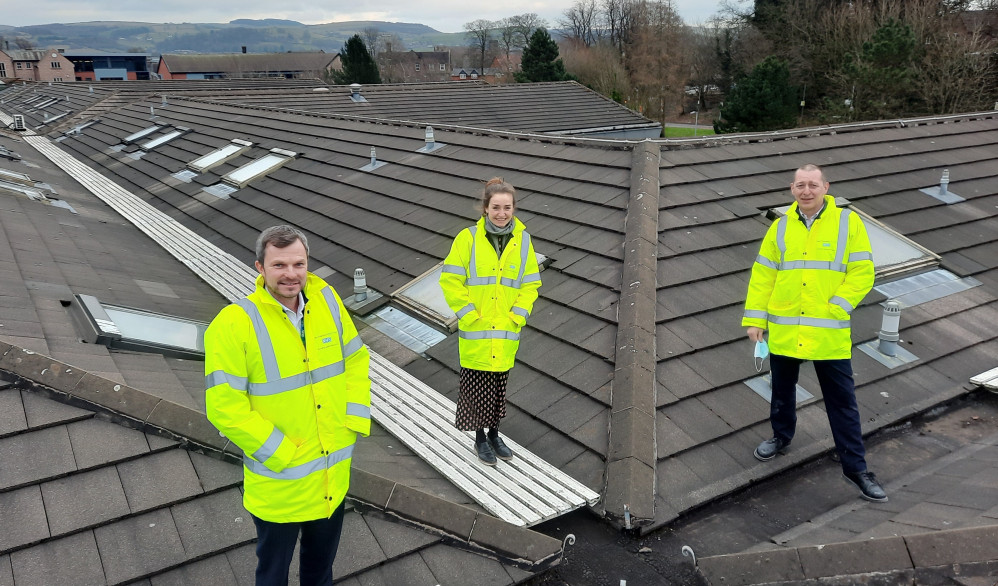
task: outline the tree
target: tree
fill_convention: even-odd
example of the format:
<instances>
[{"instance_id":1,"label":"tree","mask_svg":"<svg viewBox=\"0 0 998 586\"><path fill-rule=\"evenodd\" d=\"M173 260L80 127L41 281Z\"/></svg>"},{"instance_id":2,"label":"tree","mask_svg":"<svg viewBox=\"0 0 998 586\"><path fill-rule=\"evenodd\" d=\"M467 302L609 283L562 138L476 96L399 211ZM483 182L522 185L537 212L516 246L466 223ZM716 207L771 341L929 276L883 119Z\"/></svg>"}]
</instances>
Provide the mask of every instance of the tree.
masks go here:
<instances>
[{"instance_id":1,"label":"tree","mask_svg":"<svg viewBox=\"0 0 998 586\"><path fill-rule=\"evenodd\" d=\"M565 32L567 38L588 47L593 46L599 39L602 32L599 27L598 6L595 0L576 0L573 6L563 12L564 18L557 23Z\"/></svg>"},{"instance_id":2,"label":"tree","mask_svg":"<svg viewBox=\"0 0 998 586\"><path fill-rule=\"evenodd\" d=\"M374 26L369 26L362 29L360 34L361 34L366 46L372 57L376 60L381 49L379 45L380 30Z\"/></svg>"},{"instance_id":3,"label":"tree","mask_svg":"<svg viewBox=\"0 0 998 586\"><path fill-rule=\"evenodd\" d=\"M720 133L765 131L794 127L797 117L797 88L791 84L789 67L787 61L771 56L755 67L750 74L739 79L727 98L721 111L723 120L715 121L714 126L716 132Z\"/></svg>"},{"instance_id":4,"label":"tree","mask_svg":"<svg viewBox=\"0 0 998 586\"><path fill-rule=\"evenodd\" d=\"M348 40L339 54L342 67L341 71L333 71L333 80L335 84L346 85L355 83L366 84L381 84L381 79L377 65L368 50L360 36L356 34Z\"/></svg>"},{"instance_id":5,"label":"tree","mask_svg":"<svg viewBox=\"0 0 998 586\"><path fill-rule=\"evenodd\" d=\"M25 36L19 36L14 39L15 46L19 49L24 50L31 50L36 48L36 44L29 37Z\"/></svg>"},{"instance_id":6,"label":"tree","mask_svg":"<svg viewBox=\"0 0 998 586\"><path fill-rule=\"evenodd\" d=\"M548 26L546 20L540 17L535 13L523 13L525 14L515 15L509 18L510 24L515 28L516 34L515 44L519 47L524 47L529 43L529 39L537 29Z\"/></svg>"},{"instance_id":7,"label":"tree","mask_svg":"<svg viewBox=\"0 0 998 586\"><path fill-rule=\"evenodd\" d=\"M918 47L912 27L892 19L877 29L871 40L863 44L862 52L857 55L846 54L845 72L852 78L855 89L852 105L864 118L886 118L907 111L911 103L915 73L914 64L920 58L917 54Z\"/></svg>"},{"instance_id":8,"label":"tree","mask_svg":"<svg viewBox=\"0 0 998 586\"><path fill-rule=\"evenodd\" d=\"M675 113L682 111L683 92L688 73L683 53L684 23L668 0L638 0L632 7L628 37L629 41L625 48L626 58L625 64L630 74L631 88L630 107L641 112L647 117L664 122Z\"/></svg>"},{"instance_id":9,"label":"tree","mask_svg":"<svg viewBox=\"0 0 998 586\"><path fill-rule=\"evenodd\" d=\"M516 73L515 78L518 82L535 82L560 81L572 78L566 73L564 64L560 58L557 44L552 39L546 29L538 28L531 37L529 42L523 53L520 73Z\"/></svg>"},{"instance_id":10,"label":"tree","mask_svg":"<svg viewBox=\"0 0 998 586\"><path fill-rule=\"evenodd\" d=\"M470 47L474 48L479 57L479 66L482 74L486 66L486 56L490 43L493 38L492 31L498 26L495 22L484 19L480 19L464 24L465 34L467 40Z\"/></svg>"},{"instance_id":11,"label":"tree","mask_svg":"<svg viewBox=\"0 0 998 586\"><path fill-rule=\"evenodd\" d=\"M574 44L565 47L561 54L566 70L583 84L604 96L619 102L623 102L625 97L629 95L631 90L628 73L624 65L619 52L614 47L607 43L600 43L593 47L586 47Z\"/></svg>"}]
</instances>

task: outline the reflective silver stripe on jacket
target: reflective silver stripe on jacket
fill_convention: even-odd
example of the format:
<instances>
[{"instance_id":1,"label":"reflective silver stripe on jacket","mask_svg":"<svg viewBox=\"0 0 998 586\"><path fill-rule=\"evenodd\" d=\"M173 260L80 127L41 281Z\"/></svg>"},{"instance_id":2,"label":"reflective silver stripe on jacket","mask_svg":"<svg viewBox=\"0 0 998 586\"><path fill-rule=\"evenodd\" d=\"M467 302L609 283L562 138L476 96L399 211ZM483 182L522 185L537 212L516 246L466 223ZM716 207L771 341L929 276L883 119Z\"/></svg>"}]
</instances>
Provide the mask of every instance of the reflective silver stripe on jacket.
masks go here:
<instances>
[{"instance_id":1,"label":"reflective silver stripe on jacket","mask_svg":"<svg viewBox=\"0 0 998 586\"><path fill-rule=\"evenodd\" d=\"M248 379L245 377L240 377L232 375L221 370L217 370L205 376L205 388L208 389L221 384L227 384L235 390L243 391L247 391L248 387L247 385Z\"/></svg>"},{"instance_id":2,"label":"reflective silver stripe on jacket","mask_svg":"<svg viewBox=\"0 0 998 586\"><path fill-rule=\"evenodd\" d=\"M523 230L521 238L521 262L517 278L513 279L503 277L498 281L501 285L519 290L523 282L531 282L540 280L539 274L534 274L524 277L530 246L530 234ZM478 227L476 225L468 228L472 238L472 246L469 264L470 273L465 282L467 286L495 285L497 281L495 276L481 277L477 276L476 261L477 247L476 236ZM444 265L444 269L454 265ZM455 271L446 271L461 274Z\"/></svg>"},{"instance_id":3,"label":"reflective silver stripe on jacket","mask_svg":"<svg viewBox=\"0 0 998 586\"><path fill-rule=\"evenodd\" d=\"M780 251L780 258L779 263L774 263L760 254L755 261L765 266L779 270L809 269L818 270L829 270L837 272L846 272L846 266L844 262L846 248L848 244L849 222L851 210L845 209L840 212L840 223L838 229L836 255L834 261L785 261L786 245L785 239L788 216L781 217L777 226L777 245ZM871 252L855 253L850 255L849 262L867 259L873 261ZM853 259L854 254L857 258Z\"/></svg>"},{"instance_id":4,"label":"reflective silver stripe on jacket","mask_svg":"<svg viewBox=\"0 0 998 586\"><path fill-rule=\"evenodd\" d=\"M855 309L847 300L839 296L833 296L829 302L840 307L848 313L850 314Z\"/></svg>"},{"instance_id":5,"label":"reflective silver stripe on jacket","mask_svg":"<svg viewBox=\"0 0 998 586\"><path fill-rule=\"evenodd\" d=\"M757 255L755 262L764 266L775 270L779 270L780 266L779 264L761 255Z\"/></svg>"},{"instance_id":6,"label":"reflective silver stripe on jacket","mask_svg":"<svg viewBox=\"0 0 998 586\"><path fill-rule=\"evenodd\" d=\"M771 323L782 325L794 325L807 326L830 329L848 329L851 323L847 320L839 320L819 318L801 317L793 317L775 316L770 314L767 319Z\"/></svg>"},{"instance_id":7,"label":"reflective silver stripe on jacket","mask_svg":"<svg viewBox=\"0 0 998 586\"><path fill-rule=\"evenodd\" d=\"M264 462L274 455L279 447L284 437L284 435L276 426L268 438L258 450L252 454L252 458L258 462Z\"/></svg>"},{"instance_id":8,"label":"reflective silver stripe on jacket","mask_svg":"<svg viewBox=\"0 0 998 586\"><path fill-rule=\"evenodd\" d=\"M299 480L317 471L331 468L337 464L351 458L355 444L349 445L326 456L320 457L306 463L292 467L285 468L280 472L274 472L262 464L244 455L244 464L251 472L268 478L286 480Z\"/></svg>"},{"instance_id":9,"label":"reflective silver stripe on jacket","mask_svg":"<svg viewBox=\"0 0 998 586\"><path fill-rule=\"evenodd\" d=\"M456 312L457 319L461 319L465 315L471 312L476 310L473 304L469 303Z\"/></svg>"},{"instance_id":10,"label":"reflective silver stripe on jacket","mask_svg":"<svg viewBox=\"0 0 998 586\"><path fill-rule=\"evenodd\" d=\"M366 405L358 403L347 402L346 407L346 414L349 416L353 416L370 419L370 407Z\"/></svg>"},{"instance_id":11,"label":"reflective silver stripe on jacket","mask_svg":"<svg viewBox=\"0 0 998 586\"><path fill-rule=\"evenodd\" d=\"M244 298L235 302L249 315L255 331L267 380L277 380L281 378L277 360L270 334L263 319L258 307L248 298Z\"/></svg>"},{"instance_id":12,"label":"reflective silver stripe on jacket","mask_svg":"<svg viewBox=\"0 0 998 586\"><path fill-rule=\"evenodd\" d=\"M524 318L525 319L529 317L529 313L524 309L520 307L514 306L511 310L511 312Z\"/></svg>"},{"instance_id":13,"label":"reflective silver stripe on jacket","mask_svg":"<svg viewBox=\"0 0 998 586\"><path fill-rule=\"evenodd\" d=\"M743 317L751 319L761 319L765 320L768 319L769 315L767 311L757 310L745 310Z\"/></svg>"},{"instance_id":14,"label":"reflective silver stripe on jacket","mask_svg":"<svg viewBox=\"0 0 998 586\"><path fill-rule=\"evenodd\" d=\"M874 263L874 258L872 252L865 252L856 252L850 253L848 261L850 263L864 260L868 260Z\"/></svg>"},{"instance_id":15,"label":"reflective silver stripe on jacket","mask_svg":"<svg viewBox=\"0 0 998 586\"><path fill-rule=\"evenodd\" d=\"M503 330L496 330L474 331L469 332L461 330L459 334L460 338L471 340L488 339L498 339L519 340L519 334L514 332Z\"/></svg>"},{"instance_id":16,"label":"reflective silver stripe on jacket","mask_svg":"<svg viewBox=\"0 0 998 586\"><path fill-rule=\"evenodd\" d=\"M250 382L245 385L245 389L251 396L264 396L277 394L297 389L310 384L316 384L343 374L345 369L343 360L287 377L281 377L277 363L276 352L271 338L258 307L248 297L235 302L249 315L255 331L267 380L263 382ZM362 348L363 344L359 334L344 347L342 335L343 329L338 304L331 288L325 286L321 291L336 326L343 359ZM206 377L206 385L220 379L224 382L240 380L236 377L219 371Z\"/></svg>"},{"instance_id":17,"label":"reflective silver stripe on jacket","mask_svg":"<svg viewBox=\"0 0 998 586\"><path fill-rule=\"evenodd\" d=\"M462 276L467 276L467 272L463 267L456 265L444 264L442 267L442 273L447 273L456 274Z\"/></svg>"}]
</instances>

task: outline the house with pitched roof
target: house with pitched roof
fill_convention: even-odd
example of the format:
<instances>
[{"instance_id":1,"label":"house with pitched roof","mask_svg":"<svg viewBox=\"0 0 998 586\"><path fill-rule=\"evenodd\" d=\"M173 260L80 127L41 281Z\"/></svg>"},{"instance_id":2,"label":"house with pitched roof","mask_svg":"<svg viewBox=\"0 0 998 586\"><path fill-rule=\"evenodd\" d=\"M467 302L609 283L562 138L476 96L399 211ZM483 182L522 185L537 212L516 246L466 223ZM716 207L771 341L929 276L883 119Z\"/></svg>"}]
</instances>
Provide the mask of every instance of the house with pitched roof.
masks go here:
<instances>
[{"instance_id":1,"label":"house with pitched roof","mask_svg":"<svg viewBox=\"0 0 998 586\"><path fill-rule=\"evenodd\" d=\"M499 175L518 188L518 217L525 222L544 265L540 297L522 334L518 364L511 373L504 433L531 454L600 495L589 508L598 518L648 534L747 486L810 462L833 450L819 386L805 367L798 392L799 426L793 452L773 462L759 463L750 452L768 433L768 382L754 367L740 320L748 274L766 227L791 202L786 187L794 169L808 162L822 165L841 204L862 215L874 237L878 282L853 319L854 367L865 434L887 429L970 391L969 378L992 367L998 346L998 164L998 117L992 112L683 140L605 140L434 123L431 137L425 123L287 108L204 96L144 97L102 112L98 122L70 134L51 132L41 148L71 169L83 165L179 226L248 265L255 234L268 225L287 221L306 231L312 243L312 260L339 291L350 291L355 269L361 268L380 302L354 311L394 365L447 400L455 399L458 379L457 338L420 288L428 289L455 233L475 220L474 202L482 180ZM395 428L366 460L360 456L354 466L402 487L411 482L391 458L403 433ZM901 305L902 353L886 359L876 344L886 301ZM449 502L482 507L459 477L439 471L423 485ZM16 377L49 388L54 370L26 359L11 340ZM153 419L145 430L206 451L209 439ZM407 450L408 463L435 458L419 441ZM208 260L191 258L183 263L197 271ZM197 384L179 382L197 402ZM392 429L394 413L385 412L382 429ZM414 523L437 514L405 518Z\"/></svg>"},{"instance_id":2,"label":"house with pitched roof","mask_svg":"<svg viewBox=\"0 0 998 586\"><path fill-rule=\"evenodd\" d=\"M13 50L8 48L0 51L0 79L6 78L27 81L55 82L74 81L74 65L59 51L54 49L38 50Z\"/></svg>"}]
</instances>

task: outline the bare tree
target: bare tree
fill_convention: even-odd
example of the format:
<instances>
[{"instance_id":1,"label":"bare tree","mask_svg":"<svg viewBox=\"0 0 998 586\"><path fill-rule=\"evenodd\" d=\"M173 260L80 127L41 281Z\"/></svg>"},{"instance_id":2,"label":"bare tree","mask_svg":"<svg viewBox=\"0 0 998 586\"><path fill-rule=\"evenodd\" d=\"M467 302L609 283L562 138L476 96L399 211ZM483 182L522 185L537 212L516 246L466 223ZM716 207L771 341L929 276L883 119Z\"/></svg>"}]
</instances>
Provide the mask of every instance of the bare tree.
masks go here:
<instances>
[{"instance_id":1,"label":"bare tree","mask_svg":"<svg viewBox=\"0 0 998 586\"><path fill-rule=\"evenodd\" d=\"M378 48L377 55L375 59L378 65L380 75L383 83L401 83L406 81L404 65L400 57L406 50L405 44L396 33L390 34L381 34L377 37L376 44Z\"/></svg>"},{"instance_id":2,"label":"bare tree","mask_svg":"<svg viewBox=\"0 0 998 586\"><path fill-rule=\"evenodd\" d=\"M363 39L368 50L375 59L377 58L379 50L379 43L380 31L377 27L369 26L362 29L360 34L362 39Z\"/></svg>"},{"instance_id":3,"label":"bare tree","mask_svg":"<svg viewBox=\"0 0 998 586\"><path fill-rule=\"evenodd\" d=\"M592 46L601 38L601 31L599 27L599 17L597 0L576 0L572 6L564 11L564 18L558 23L561 28L567 31L567 38L588 47Z\"/></svg>"},{"instance_id":4,"label":"bare tree","mask_svg":"<svg viewBox=\"0 0 998 586\"><path fill-rule=\"evenodd\" d=\"M601 4L603 15L604 28L611 44L619 51L622 51L629 39L627 37L630 30L630 20L632 8L634 4L634 0L601 0Z\"/></svg>"},{"instance_id":5,"label":"bare tree","mask_svg":"<svg viewBox=\"0 0 998 586\"><path fill-rule=\"evenodd\" d=\"M483 74L486 66L486 56L490 43L493 39L493 30L497 26L495 22L484 19L479 19L464 24L465 36L470 47L474 48L478 54L479 58L479 67Z\"/></svg>"},{"instance_id":6,"label":"bare tree","mask_svg":"<svg viewBox=\"0 0 998 586\"><path fill-rule=\"evenodd\" d=\"M602 95L619 102L623 102L630 93L631 89L629 77L619 52L613 47L606 43L600 43L592 47L585 47L580 44L573 44L566 47L560 52L566 71L576 76L579 82L591 88Z\"/></svg>"},{"instance_id":7,"label":"bare tree","mask_svg":"<svg viewBox=\"0 0 998 586\"><path fill-rule=\"evenodd\" d=\"M30 50L36 48L36 44L29 37L23 36L19 36L14 39L14 43L16 47L22 50Z\"/></svg>"},{"instance_id":8,"label":"bare tree","mask_svg":"<svg viewBox=\"0 0 998 586\"><path fill-rule=\"evenodd\" d=\"M631 22L630 43L626 49L627 65L631 80L631 107L643 112L647 117L665 122L669 116L679 113L681 109L685 77L683 73L683 61L678 49L682 46L681 37L684 24L669 0L640 0L634 4Z\"/></svg>"},{"instance_id":9,"label":"bare tree","mask_svg":"<svg viewBox=\"0 0 998 586\"><path fill-rule=\"evenodd\" d=\"M499 45L505 56L505 67L508 73L513 71L510 56L514 48L521 47L524 45L518 45L519 35L518 27L513 17L507 17L495 22L499 39Z\"/></svg>"},{"instance_id":10,"label":"bare tree","mask_svg":"<svg viewBox=\"0 0 998 586\"><path fill-rule=\"evenodd\" d=\"M535 13L525 13L509 17L510 24L515 27L517 37L514 45L522 48L528 44L530 38L538 28L547 27L547 21L539 16Z\"/></svg>"}]
</instances>

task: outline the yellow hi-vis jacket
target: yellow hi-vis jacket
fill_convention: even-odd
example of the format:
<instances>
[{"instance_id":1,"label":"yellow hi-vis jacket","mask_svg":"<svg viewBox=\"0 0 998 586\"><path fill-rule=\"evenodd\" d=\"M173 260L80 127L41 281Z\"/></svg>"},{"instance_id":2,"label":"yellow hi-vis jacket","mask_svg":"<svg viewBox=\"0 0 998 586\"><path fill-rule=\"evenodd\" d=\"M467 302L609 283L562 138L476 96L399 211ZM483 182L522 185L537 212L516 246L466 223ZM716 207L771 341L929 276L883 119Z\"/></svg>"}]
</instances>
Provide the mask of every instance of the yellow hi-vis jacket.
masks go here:
<instances>
[{"instance_id":1,"label":"yellow hi-vis jacket","mask_svg":"<svg viewBox=\"0 0 998 586\"><path fill-rule=\"evenodd\" d=\"M875 271L872 250L864 224L858 214L837 207L832 196L826 195L824 208L809 230L799 217L797 203L791 206L786 215L773 223L767 233L752 269L742 325L769 329L768 345L773 354L811 360L848 359L851 355L850 314L874 285Z\"/></svg>"},{"instance_id":2,"label":"yellow hi-vis jacket","mask_svg":"<svg viewBox=\"0 0 998 586\"><path fill-rule=\"evenodd\" d=\"M439 281L448 305L458 317L460 362L462 367L485 371L502 372L512 369L519 342L519 333L530 314L541 284L538 265L532 243L523 223L514 217L514 228L500 258L487 235L484 216L476 225L463 230L458 234L444 263Z\"/></svg>"},{"instance_id":3,"label":"yellow hi-vis jacket","mask_svg":"<svg viewBox=\"0 0 998 586\"><path fill-rule=\"evenodd\" d=\"M276 299L265 289L263 277L258 277L255 292L220 311L205 333L206 411L211 424L244 452L244 507L256 517L273 522L299 522L330 517L346 495L349 483L352 451L358 434L366 436L370 433L370 403L369 354L336 292L320 278L309 273L303 291L306 301L303 318L304 334L294 326Z\"/></svg>"}]
</instances>

